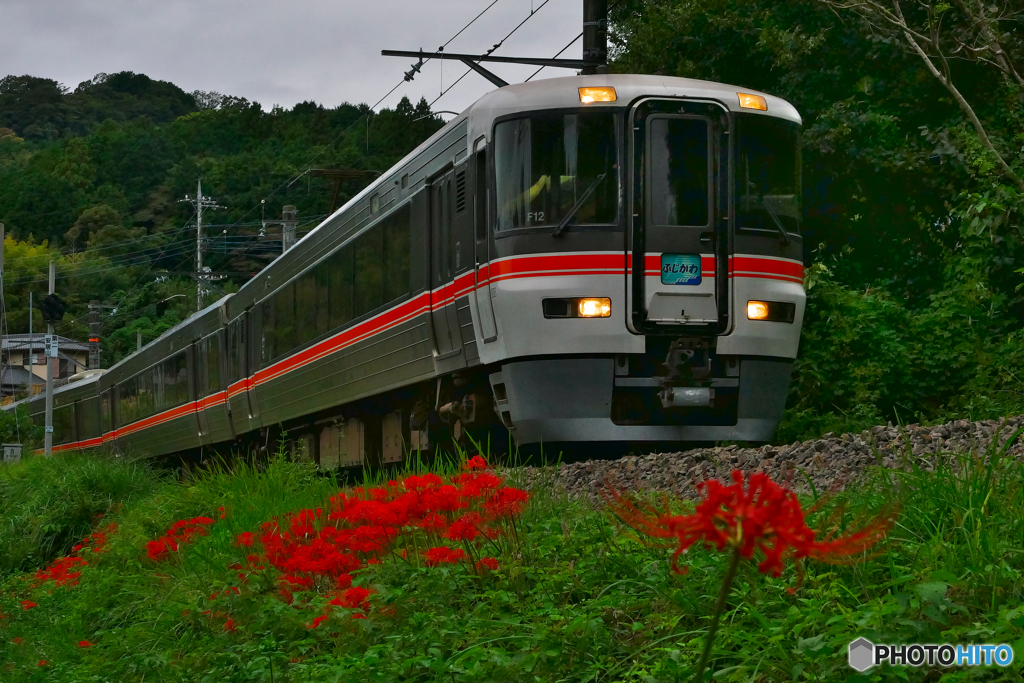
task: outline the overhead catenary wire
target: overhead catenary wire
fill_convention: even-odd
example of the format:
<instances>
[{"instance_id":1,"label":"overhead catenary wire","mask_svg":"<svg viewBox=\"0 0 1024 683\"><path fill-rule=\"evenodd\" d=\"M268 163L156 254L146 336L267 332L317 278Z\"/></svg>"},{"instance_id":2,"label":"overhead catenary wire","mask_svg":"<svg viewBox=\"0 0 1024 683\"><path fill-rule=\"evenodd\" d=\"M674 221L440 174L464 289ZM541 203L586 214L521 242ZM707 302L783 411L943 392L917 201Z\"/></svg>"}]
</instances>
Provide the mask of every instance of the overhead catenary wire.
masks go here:
<instances>
[{"instance_id":1,"label":"overhead catenary wire","mask_svg":"<svg viewBox=\"0 0 1024 683\"><path fill-rule=\"evenodd\" d=\"M531 13L517 25L503 38L484 54L489 55L501 47L506 40L510 37L546 5L552 0L544 0L544 2L535 9L531 8ZM446 89L443 89L436 99L430 102L429 106L431 107L449 91L469 74L473 69L467 68L467 70Z\"/></svg>"}]
</instances>

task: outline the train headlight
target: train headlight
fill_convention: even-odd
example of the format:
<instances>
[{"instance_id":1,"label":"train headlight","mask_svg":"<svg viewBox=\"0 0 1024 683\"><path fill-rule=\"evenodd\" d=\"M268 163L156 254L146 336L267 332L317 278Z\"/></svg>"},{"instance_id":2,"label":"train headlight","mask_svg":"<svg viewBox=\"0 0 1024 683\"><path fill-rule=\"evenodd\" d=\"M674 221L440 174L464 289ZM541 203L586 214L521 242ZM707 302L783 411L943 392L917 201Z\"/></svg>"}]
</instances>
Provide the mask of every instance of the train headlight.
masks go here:
<instances>
[{"instance_id":1,"label":"train headlight","mask_svg":"<svg viewBox=\"0 0 1024 683\"><path fill-rule=\"evenodd\" d=\"M793 323L795 316L795 304L790 302L775 302L751 300L747 304L747 319L752 320L778 322Z\"/></svg>"},{"instance_id":2,"label":"train headlight","mask_svg":"<svg viewBox=\"0 0 1024 683\"><path fill-rule=\"evenodd\" d=\"M579 93L580 101L585 104L597 102L616 102L617 96L614 87L606 86L600 87L579 87Z\"/></svg>"},{"instance_id":3,"label":"train headlight","mask_svg":"<svg viewBox=\"0 0 1024 683\"><path fill-rule=\"evenodd\" d=\"M747 109L754 109L763 111L767 111L767 103L765 98L758 95L743 93L737 93L739 101L739 107Z\"/></svg>"},{"instance_id":4,"label":"train headlight","mask_svg":"<svg viewBox=\"0 0 1024 683\"><path fill-rule=\"evenodd\" d=\"M604 317L610 317L611 313L611 302L609 298L585 298L578 300L578 311L579 317L587 318Z\"/></svg>"}]
</instances>

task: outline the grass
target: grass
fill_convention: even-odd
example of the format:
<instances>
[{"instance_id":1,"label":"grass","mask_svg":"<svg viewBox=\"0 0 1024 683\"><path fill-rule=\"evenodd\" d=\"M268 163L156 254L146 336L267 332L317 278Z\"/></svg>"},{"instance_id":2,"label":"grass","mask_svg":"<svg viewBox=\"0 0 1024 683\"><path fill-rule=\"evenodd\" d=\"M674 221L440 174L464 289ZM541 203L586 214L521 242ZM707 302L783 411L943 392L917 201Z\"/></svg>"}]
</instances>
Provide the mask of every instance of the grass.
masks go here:
<instances>
[{"instance_id":1,"label":"grass","mask_svg":"<svg viewBox=\"0 0 1024 683\"><path fill-rule=\"evenodd\" d=\"M83 531L82 504L56 505L79 480L81 498L109 508L104 519L120 524L103 554L90 555L78 586L30 588L25 574L9 573L0 583L0 679L6 681L622 681L652 683L689 680L729 556L695 548L684 557L689 575L673 575L668 566L669 551L642 542L584 501L572 501L542 483L517 523L520 542L499 558L500 570L480 580L463 565L430 568L389 559L358 574L355 583L376 588L368 620L351 620L340 614L316 630L306 626L325 601L320 596L288 605L278 598L273 582L249 581L237 594L210 596L240 583L229 565L241 559L234 535L291 510L318 507L336 490L336 483L306 466L277 459L258 469L243 462L178 483L138 465L65 457L42 463L30 460L0 474L4 487L33 478L33 500L45 502L47 523L34 522L23 506L4 500L0 520L5 536L23 524ZM913 681L1020 680L1024 639L1024 466L994 450L982 455L958 454L955 467L881 471L827 503L821 515L843 506L847 519L898 499L903 511L887 543L862 563L839 566L809 564L801 587L792 569L777 580L764 577L750 564L742 565L711 657L716 681ZM857 675L846 665L846 644L860 636L883 643L1012 643L1019 662L1005 669L880 669ZM145 545L179 519L214 514L223 505L229 514L180 553L180 561L155 566L145 558ZM33 531L39 550L4 541L0 562L26 568L25 558L48 558L64 542ZM234 632L223 629L227 614L236 621ZM25 612L19 603L26 598L39 605Z\"/></svg>"}]
</instances>

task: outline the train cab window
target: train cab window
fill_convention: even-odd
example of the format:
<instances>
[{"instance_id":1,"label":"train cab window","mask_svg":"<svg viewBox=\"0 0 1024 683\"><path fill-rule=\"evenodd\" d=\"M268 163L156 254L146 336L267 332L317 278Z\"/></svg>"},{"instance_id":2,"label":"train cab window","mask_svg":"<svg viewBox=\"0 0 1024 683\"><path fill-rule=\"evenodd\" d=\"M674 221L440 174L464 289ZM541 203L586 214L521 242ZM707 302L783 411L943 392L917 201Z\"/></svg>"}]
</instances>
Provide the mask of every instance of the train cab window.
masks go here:
<instances>
[{"instance_id":1,"label":"train cab window","mask_svg":"<svg viewBox=\"0 0 1024 683\"><path fill-rule=\"evenodd\" d=\"M663 226L706 226L709 222L710 186L709 125L707 119L672 117L651 118L649 126L650 176L648 196L653 224Z\"/></svg>"},{"instance_id":2,"label":"train cab window","mask_svg":"<svg viewBox=\"0 0 1024 683\"><path fill-rule=\"evenodd\" d=\"M736 225L738 229L778 232L780 224L787 233L798 233L801 216L801 158L798 124L760 115L737 115L736 174L735 178L736 198Z\"/></svg>"},{"instance_id":3,"label":"train cab window","mask_svg":"<svg viewBox=\"0 0 1024 683\"><path fill-rule=\"evenodd\" d=\"M605 111L550 115L538 115L501 122L495 128L495 154L497 225L499 231L528 227L556 226L571 213L570 224L609 224L616 223L618 212L617 114Z\"/></svg>"}]
</instances>

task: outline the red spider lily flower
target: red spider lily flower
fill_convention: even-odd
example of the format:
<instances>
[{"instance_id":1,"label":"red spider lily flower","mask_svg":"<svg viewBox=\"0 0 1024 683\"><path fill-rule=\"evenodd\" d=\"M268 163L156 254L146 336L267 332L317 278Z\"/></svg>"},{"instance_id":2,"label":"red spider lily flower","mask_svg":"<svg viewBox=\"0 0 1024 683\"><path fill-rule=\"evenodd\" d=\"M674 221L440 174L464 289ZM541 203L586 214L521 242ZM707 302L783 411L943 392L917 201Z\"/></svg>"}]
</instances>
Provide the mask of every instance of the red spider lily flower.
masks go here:
<instances>
[{"instance_id":1,"label":"red spider lily flower","mask_svg":"<svg viewBox=\"0 0 1024 683\"><path fill-rule=\"evenodd\" d=\"M452 481L458 485L460 496L468 499L479 498L488 495L501 486L503 482L503 479L489 472L468 472L453 477Z\"/></svg>"},{"instance_id":2,"label":"red spider lily flower","mask_svg":"<svg viewBox=\"0 0 1024 683\"><path fill-rule=\"evenodd\" d=\"M79 577L81 576L81 571L71 571L77 565L87 565L86 561L78 557L73 557L58 558L47 569L38 571L33 575L36 580L35 586L38 586L50 580L54 581L56 585L61 586L68 584L77 586Z\"/></svg>"},{"instance_id":3,"label":"red spider lily flower","mask_svg":"<svg viewBox=\"0 0 1024 683\"><path fill-rule=\"evenodd\" d=\"M519 514L523 511L525 505L529 498L529 494L522 490L511 487L503 487L497 491L486 500L483 506L485 510L495 518L506 517Z\"/></svg>"},{"instance_id":4,"label":"red spider lily flower","mask_svg":"<svg viewBox=\"0 0 1024 683\"><path fill-rule=\"evenodd\" d=\"M462 560L465 556L465 552L461 549L452 549L445 546L428 549L425 555L425 561L428 566L436 566L442 564L453 564Z\"/></svg>"},{"instance_id":5,"label":"red spider lily flower","mask_svg":"<svg viewBox=\"0 0 1024 683\"><path fill-rule=\"evenodd\" d=\"M92 647L92 643L90 641L86 640L82 640L78 642L78 647L83 648L90 648Z\"/></svg>"},{"instance_id":6,"label":"red spider lily flower","mask_svg":"<svg viewBox=\"0 0 1024 683\"><path fill-rule=\"evenodd\" d=\"M437 489L444 483L438 475L431 473L423 475L412 475L403 480L402 485L407 491L419 491Z\"/></svg>"},{"instance_id":7,"label":"red spider lily flower","mask_svg":"<svg viewBox=\"0 0 1024 683\"><path fill-rule=\"evenodd\" d=\"M485 568L491 571L496 571L498 568L498 562L496 558L490 557L483 557L477 564L477 568L480 569Z\"/></svg>"},{"instance_id":8,"label":"red spider lily flower","mask_svg":"<svg viewBox=\"0 0 1024 683\"><path fill-rule=\"evenodd\" d=\"M320 624L329 619L329 614L325 614L315 617L312 622L312 623L307 625L307 628L313 629L318 628Z\"/></svg>"},{"instance_id":9,"label":"red spider lily flower","mask_svg":"<svg viewBox=\"0 0 1024 683\"><path fill-rule=\"evenodd\" d=\"M215 600L218 596L219 595L219 591L215 591L214 593L210 595L209 600L211 601Z\"/></svg>"},{"instance_id":10,"label":"red spider lily flower","mask_svg":"<svg viewBox=\"0 0 1024 683\"><path fill-rule=\"evenodd\" d=\"M369 609L368 597L375 591L359 586L355 586L345 591L342 602L342 606L352 609Z\"/></svg>"},{"instance_id":11,"label":"red spider lily flower","mask_svg":"<svg viewBox=\"0 0 1024 683\"><path fill-rule=\"evenodd\" d=\"M675 516L642 508L616 492L612 492L611 508L624 522L638 531L656 538L674 538L679 542L672 561L673 570L685 574L686 568L680 569L675 565L679 556L698 541L722 550L730 546L744 559L751 559L757 550L765 557L758 566L759 571L778 577L782 573L784 559L810 558L830 562L842 562L861 554L884 538L896 516L891 510L882 513L853 533L843 538L818 540L817 533L806 525L800 503L793 492L773 482L764 473L755 473L745 482L743 473L736 469L732 474L733 484L728 486L712 480L698 485L704 496L693 514Z\"/></svg>"},{"instance_id":12,"label":"red spider lily flower","mask_svg":"<svg viewBox=\"0 0 1024 683\"><path fill-rule=\"evenodd\" d=\"M219 517L222 520L226 518L227 514L223 505L219 509L220 514Z\"/></svg>"},{"instance_id":13,"label":"red spider lily flower","mask_svg":"<svg viewBox=\"0 0 1024 683\"><path fill-rule=\"evenodd\" d=\"M353 619L366 619L368 618L365 614L360 612L356 612L351 615L352 620Z\"/></svg>"},{"instance_id":14,"label":"red spider lily flower","mask_svg":"<svg viewBox=\"0 0 1024 683\"><path fill-rule=\"evenodd\" d=\"M471 458L466 462L465 467L468 470L482 470L487 468L487 464L483 457L478 455Z\"/></svg>"},{"instance_id":15,"label":"red spider lily flower","mask_svg":"<svg viewBox=\"0 0 1024 683\"><path fill-rule=\"evenodd\" d=\"M34 608L38 606L35 602L26 599L21 602L22 608L26 611L30 609Z\"/></svg>"},{"instance_id":16,"label":"red spider lily flower","mask_svg":"<svg viewBox=\"0 0 1024 683\"><path fill-rule=\"evenodd\" d=\"M235 620L232 618L228 618L224 625L224 630L228 632L232 632L236 631Z\"/></svg>"},{"instance_id":17,"label":"red spider lily flower","mask_svg":"<svg viewBox=\"0 0 1024 683\"><path fill-rule=\"evenodd\" d=\"M254 534L250 532L242 532L237 536L235 540L235 544L240 547L252 547L254 542Z\"/></svg>"},{"instance_id":18,"label":"red spider lily flower","mask_svg":"<svg viewBox=\"0 0 1024 683\"><path fill-rule=\"evenodd\" d=\"M447 528L447 519L435 512L427 512L417 525L425 531L439 533Z\"/></svg>"},{"instance_id":19,"label":"red spider lily flower","mask_svg":"<svg viewBox=\"0 0 1024 683\"><path fill-rule=\"evenodd\" d=\"M46 660L41 660L38 662L38 666L42 667L47 666L48 666L48 661Z\"/></svg>"},{"instance_id":20,"label":"red spider lily flower","mask_svg":"<svg viewBox=\"0 0 1024 683\"><path fill-rule=\"evenodd\" d=\"M147 542L147 555L150 560L159 561L168 558L170 553L179 549L179 542L170 536L165 536L156 540Z\"/></svg>"},{"instance_id":21,"label":"red spider lily flower","mask_svg":"<svg viewBox=\"0 0 1024 683\"><path fill-rule=\"evenodd\" d=\"M23 645L25 640L21 637L16 637L12 639L12 642L17 645Z\"/></svg>"},{"instance_id":22,"label":"red spider lily flower","mask_svg":"<svg viewBox=\"0 0 1024 683\"><path fill-rule=\"evenodd\" d=\"M336 578L335 585L336 589L342 590L346 589L350 587L352 583L352 577L349 573L345 573L340 575Z\"/></svg>"},{"instance_id":23,"label":"red spider lily flower","mask_svg":"<svg viewBox=\"0 0 1024 683\"><path fill-rule=\"evenodd\" d=\"M225 590L225 594L232 593L239 595L240 591L238 587L229 587L229 588Z\"/></svg>"},{"instance_id":24,"label":"red spider lily flower","mask_svg":"<svg viewBox=\"0 0 1024 683\"><path fill-rule=\"evenodd\" d=\"M471 541L481 534L478 527L482 520L479 514L470 512L457 519L442 536L454 541Z\"/></svg>"},{"instance_id":25,"label":"red spider lily flower","mask_svg":"<svg viewBox=\"0 0 1024 683\"><path fill-rule=\"evenodd\" d=\"M176 538L183 542L189 542L193 536L197 535L204 536L209 534L207 527L215 522L212 518L202 516L187 520L179 520L173 524L167 534L170 537Z\"/></svg>"}]
</instances>

